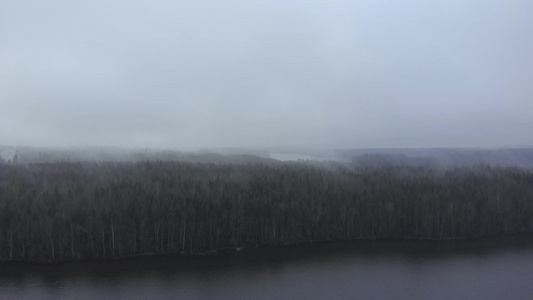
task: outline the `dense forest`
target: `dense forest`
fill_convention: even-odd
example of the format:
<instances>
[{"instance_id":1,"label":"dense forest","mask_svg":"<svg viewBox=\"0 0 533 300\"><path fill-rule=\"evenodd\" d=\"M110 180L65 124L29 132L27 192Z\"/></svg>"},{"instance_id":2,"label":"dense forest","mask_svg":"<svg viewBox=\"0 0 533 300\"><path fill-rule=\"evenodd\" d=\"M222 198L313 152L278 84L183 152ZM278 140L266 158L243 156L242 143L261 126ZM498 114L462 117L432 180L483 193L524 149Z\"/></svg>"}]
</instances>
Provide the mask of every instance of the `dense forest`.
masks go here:
<instances>
[{"instance_id":1,"label":"dense forest","mask_svg":"<svg viewBox=\"0 0 533 300\"><path fill-rule=\"evenodd\" d=\"M302 242L345 239L406 238L413 239L450 239L533 232L533 172L527 169L480 166L440 168L386 165L370 166L317 163L273 163L221 164L207 163L150 161L146 162L69 162L18 164L0 164L0 261L33 261L44 262L98 258L113 258L152 254L197 254L251 246L280 245Z\"/></svg>"}]
</instances>

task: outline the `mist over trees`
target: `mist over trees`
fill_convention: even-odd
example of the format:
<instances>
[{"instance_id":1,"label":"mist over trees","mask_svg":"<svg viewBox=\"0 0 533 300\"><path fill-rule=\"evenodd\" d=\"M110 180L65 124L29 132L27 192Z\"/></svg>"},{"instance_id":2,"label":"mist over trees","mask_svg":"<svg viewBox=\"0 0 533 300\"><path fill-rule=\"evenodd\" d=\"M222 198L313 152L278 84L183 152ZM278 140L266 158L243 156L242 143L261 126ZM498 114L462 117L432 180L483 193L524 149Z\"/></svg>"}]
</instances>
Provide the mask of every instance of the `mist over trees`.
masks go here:
<instances>
[{"instance_id":1,"label":"mist over trees","mask_svg":"<svg viewBox=\"0 0 533 300\"><path fill-rule=\"evenodd\" d=\"M237 164L256 163L260 162L267 163L274 163L275 161L268 158L268 153L248 150L242 150L234 152L228 152L203 150L196 152L184 152L171 150L141 149L136 149L101 147L46 148L30 147L12 147L0 146L0 162L9 163L13 162L14 156L17 156L17 162L22 164L43 163L70 162L101 162L105 161L122 162L165 161L176 161L198 163L225 163Z\"/></svg>"},{"instance_id":2,"label":"mist over trees","mask_svg":"<svg viewBox=\"0 0 533 300\"><path fill-rule=\"evenodd\" d=\"M427 166L445 167L456 166L468 166L483 165L533 168L533 148L487 149L465 148L415 148L413 149L377 149L355 150L347 150L339 151L339 155L353 161L355 164L364 166L394 164L396 165Z\"/></svg>"},{"instance_id":3,"label":"mist over trees","mask_svg":"<svg viewBox=\"0 0 533 300\"><path fill-rule=\"evenodd\" d=\"M267 164L261 162L241 164L148 161L144 162L78 162L19 164L0 164L0 261L37 261L42 262L97 258L113 258L152 254L201 254L210 251L253 246L276 245L313 241L348 239L401 238L418 239L450 239L533 232L533 172L525 169L481 166L442 168L403 166L350 166L338 164L273 163Z\"/></svg>"}]
</instances>

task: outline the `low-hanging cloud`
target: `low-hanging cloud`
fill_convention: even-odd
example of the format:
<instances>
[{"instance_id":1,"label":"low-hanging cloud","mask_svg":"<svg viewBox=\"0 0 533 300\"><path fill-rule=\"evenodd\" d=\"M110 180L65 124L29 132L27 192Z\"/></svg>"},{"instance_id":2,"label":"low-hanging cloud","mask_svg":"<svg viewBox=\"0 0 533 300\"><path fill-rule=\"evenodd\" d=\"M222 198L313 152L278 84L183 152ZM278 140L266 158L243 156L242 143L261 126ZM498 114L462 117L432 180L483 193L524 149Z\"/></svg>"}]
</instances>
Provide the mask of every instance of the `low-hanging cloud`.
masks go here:
<instances>
[{"instance_id":1,"label":"low-hanging cloud","mask_svg":"<svg viewBox=\"0 0 533 300\"><path fill-rule=\"evenodd\" d=\"M180 148L201 147L274 147L283 146L339 148L384 147L504 147L531 144L533 123L533 58L533 22L528 14L533 8L528 1L346 1L63 1L23 1L4 1L0 15L0 144L48 146L82 146L87 145Z\"/></svg>"}]
</instances>

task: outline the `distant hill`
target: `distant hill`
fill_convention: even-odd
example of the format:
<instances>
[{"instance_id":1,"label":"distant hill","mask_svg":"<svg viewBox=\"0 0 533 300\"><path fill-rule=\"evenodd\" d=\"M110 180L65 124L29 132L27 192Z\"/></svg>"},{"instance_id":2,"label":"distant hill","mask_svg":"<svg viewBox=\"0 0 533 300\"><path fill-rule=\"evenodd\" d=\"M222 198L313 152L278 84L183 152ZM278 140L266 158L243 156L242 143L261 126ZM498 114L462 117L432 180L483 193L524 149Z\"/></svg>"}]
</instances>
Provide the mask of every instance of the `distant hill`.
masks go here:
<instances>
[{"instance_id":1,"label":"distant hill","mask_svg":"<svg viewBox=\"0 0 533 300\"><path fill-rule=\"evenodd\" d=\"M400 164L418 166L459 166L482 165L500 166L533 167L533 148L497 149L478 149L456 148L430 148L426 149L379 149L357 150L345 150L340 152L343 157L351 159L352 163L359 165L369 165Z\"/></svg>"},{"instance_id":2,"label":"distant hill","mask_svg":"<svg viewBox=\"0 0 533 300\"><path fill-rule=\"evenodd\" d=\"M49 148L27 147L5 147L0 146L0 153L7 153L11 156L17 155L19 163L23 164L32 163L76 162L84 161L95 162L104 162L108 161L119 162L162 161L173 161L197 163L211 163L240 164L257 163L270 164L278 162L269 158L250 154L215 153L204 150L200 152L184 152L172 150L142 149L114 148L102 148L92 147L84 148L80 147L72 148ZM8 158L0 161L1 162L9 162Z\"/></svg>"},{"instance_id":3,"label":"distant hill","mask_svg":"<svg viewBox=\"0 0 533 300\"><path fill-rule=\"evenodd\" d=\"M402 165L415 166L434 166L438 167L479 165L502 166L512 166L526 168L533 168L533 148L486 149L478 148L414 148L404 149L400 148L378 149L318 149L296 148L222 148L204 149L194 152L184 152L172 150L143 149L82 147L72 148L49 148L0 146L0 162L11 162L16 154L19 163L64 162L87 161L113 161L120 162L133 161L178 161L200 163L231 163L240 164L253 163L272 164L284 161L334 161L338 163L356 166Z\"/></svg>"}]
</instances>

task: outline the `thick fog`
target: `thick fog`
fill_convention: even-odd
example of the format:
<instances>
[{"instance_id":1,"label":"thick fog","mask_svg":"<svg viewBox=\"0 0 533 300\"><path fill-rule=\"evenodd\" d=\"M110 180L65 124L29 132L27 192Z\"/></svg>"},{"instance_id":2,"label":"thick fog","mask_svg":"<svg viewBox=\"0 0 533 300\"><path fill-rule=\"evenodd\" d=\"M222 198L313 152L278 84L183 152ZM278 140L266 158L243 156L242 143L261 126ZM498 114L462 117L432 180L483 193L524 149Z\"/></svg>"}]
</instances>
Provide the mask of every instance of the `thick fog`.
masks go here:
<instances>
[{"instance_id":1,"label":"thick fog","mask_svg":"<svg viewBox=\"0 0 533 300\"><path fill-rule=\"evenodd\" d=\"M0 0L0 145L43 146L105 146L171 148L218 147L309 147L334 148L411 147L505 147L533 145L533 1L423 1L310 1L168 1L158 0L144 1Z\"/></svg>"}]
</instances>

